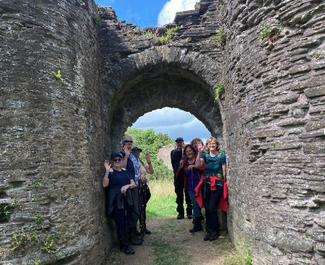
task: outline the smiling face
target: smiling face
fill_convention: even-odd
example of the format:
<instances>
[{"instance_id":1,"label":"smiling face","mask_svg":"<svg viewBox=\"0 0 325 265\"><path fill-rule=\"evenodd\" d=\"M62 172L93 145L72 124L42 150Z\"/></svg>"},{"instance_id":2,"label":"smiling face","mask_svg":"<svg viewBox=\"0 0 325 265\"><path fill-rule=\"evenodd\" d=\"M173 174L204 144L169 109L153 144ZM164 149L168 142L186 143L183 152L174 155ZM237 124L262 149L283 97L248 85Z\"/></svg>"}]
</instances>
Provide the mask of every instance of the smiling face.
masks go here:
<instances>
[{"instance_id":1,"label":"smiling face","mask_svg":"<svg viewBox=\"0 0 325 265\"><path fill-rule=\"evenodd\" d=\"M217 145L215 141L212 140L212 141L208 143L208 147L210 151L216 150Z\"/></svg>"},{"instance_id":2,"label":"smiling face","mask_svg":"<svg viewBox=\"0 0 325 265\"><path fill-rule=\"evenodd\" d=\"M219 142L216 138L212 137L209 137L207 140L206 146L207 148L210 152L213 151L211 152L219 151Z\"/></svg>"},{"instance_id":3,"label":"smiling face","mask_svg":"<svg viewBox=\"0 0 325 265\"><path fill-rule=\"evenodd\" d=\"M192 159L193 158L195 153L193 149L189 146L185 149L185 153L184 151L186 157L189 159Z\"/></svg>"},{"instance_id":4,"label":"smiling face","mask_svg":"<svg viewBox=\"0 0 325 265\"><path fill-rule=\"evenodd\" d=\"M123 143L123 146L126 146L129 150L132 149L133 143L133 139L130 137L126 137Z\"/></svg>"},{"instance_id":5,"label":"smiling face","mask_svg":"<svg viewBox=\"0 0 325 265\"><path fill-rule=\"evenodd\" d=\"M114 169L121 169L122 167L122 158L119 156L114 157L111 161L111 164Z\"/></svg>"}]
</instances>

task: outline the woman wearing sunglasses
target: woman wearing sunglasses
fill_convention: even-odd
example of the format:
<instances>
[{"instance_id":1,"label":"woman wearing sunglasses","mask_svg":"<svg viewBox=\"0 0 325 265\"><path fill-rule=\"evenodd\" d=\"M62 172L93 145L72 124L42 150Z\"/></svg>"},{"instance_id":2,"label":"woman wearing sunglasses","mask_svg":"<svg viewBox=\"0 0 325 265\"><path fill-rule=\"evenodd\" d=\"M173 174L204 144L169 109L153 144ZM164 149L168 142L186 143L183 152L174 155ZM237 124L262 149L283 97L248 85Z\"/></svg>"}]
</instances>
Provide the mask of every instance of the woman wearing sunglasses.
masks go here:
<instances>
[{"instance_id":1,"label":"woman wearing sunglasses","mask_svg":"<svg viewBox=\"0 0 325 265\"><path fill-rule=\"evenodd\" d=\"M106 193L107 197L106 204L106 213L107 217L112 217L116 225L116 228L121 250L122 251L127 254L135 254L134 250L130 247L127 233L129 224L131 223L131 218L133 210L132 193L129 191L135 187L134 179L133 181L130 174L126 170L122 168L122 154L118 153L113 153L110 158L110 162L107 160L104 161L104 166L106 170L102 183L103 187L106 188Z\"/></svg>"},{"instance_id":2,"label":"woman wearing sunglasses","mask_svg":"<svg viewBox=\"0 0 325 265\"><path fill-rule=\"evenodd\" d=\"M135 205L137 208L137 212L140 212L139 190L138 185L139 187L139 180L145 181L141 176L140 171L140 165L135 155L131 152L134 142L133 138L129 135L125 135L122 140L122 145L123 149L120 153L122 154L122 167L126 168L127 171L131 174L131 178L134 180L135 186L133 190L133 194ZM137 236L137 232L136 228L139 217L140 216L133 211L132 216L130 223L128 235L129 235L129 242L133 245L142 245L142 240Z\"/></svg>"}]
</instances>

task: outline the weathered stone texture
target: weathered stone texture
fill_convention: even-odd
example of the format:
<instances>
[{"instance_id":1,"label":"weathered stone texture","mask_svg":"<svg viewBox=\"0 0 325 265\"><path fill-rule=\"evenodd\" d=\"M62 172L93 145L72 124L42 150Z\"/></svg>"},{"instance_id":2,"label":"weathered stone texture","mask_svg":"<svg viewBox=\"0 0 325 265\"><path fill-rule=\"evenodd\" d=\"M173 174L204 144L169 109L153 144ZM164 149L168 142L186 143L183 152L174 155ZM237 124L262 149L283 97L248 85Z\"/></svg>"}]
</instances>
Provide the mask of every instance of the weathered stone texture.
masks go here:
<instances>
[{"instance_id":1,"label":"weathered stone texture","mask_svg":"<svg viewBox=\"0 0 325 265\"><path fill-rule=\"evenodd\" d=\"M103 210L98 202L102 197L99 180L102 143L100 105L101 107L101 93L99 89L99 59L97 33L92 17L96 12L97 7L90 1L83 7L76 1L1 1L0 0L0 95L1 99L0 104L0 197L1 213L0 234L1 264L30 264L38 261L42 264L55 264L59 259L61 264L90 264L95 259L99 265L104 258L104 249L109 247L109 237L103 237L108 230L102 224ZM61 70L62 82L54 77L52 73ZM14 251L9 252L20 240L27 241ZM2 211L6 205L10 212ZM30 242L27 236L35 236ZM45 247L52 242L53 246ZM15 241L14 235L19 236Z\"/></svg>"},{"instance_id":2,"label":"weathered stone texture","mask_svg":"<svg viewBox=\"0 0 325 265\"><path fill-rule=\"evenodd\" d=\"M317 250L318 242L323 242L324 229L314 221L320 219L324 210L324 205L319 198L324 196L324 168L325 154L323 149L325 137L324 130L324 95L323 91L324 77L324 28L325 24L324 5L322 1L233 1L228 3L226 55L229 59L225 74L226 82L226 99L223 104L227 110L225 114L224 132L227 139L227 147L229 166L230 203L232 206L228 215L232 221L227 223L231 236L236 242L239 235L249 237L253 246L253 264L321 264L324 259L324 250ZM261 22L274 28L279 26L280 34L271 44L265 43L256 36L262 31ZM244 216L251 224L241 224ZM240 184L240 189L235 187Z\"/></svg>"},{"instance_id":3,"label":"weathered stone texture","mask_svg":"<svg viewBox=\"0 0 325 265\"><path fill-rule=\"evenodd\" d=\"M110 151L120 149L119 142L125 130L139 117L149 111L167 106L180 108L193 114L204 123L213 135L221 139L228 158L229 210L227 214L228 231L233 242L250 241L254 264L324 264L325 154L324 150L325 84L325 6L322 0L302 1L261 0L243 1L200 0L193 11L177 13L174 23L158 28L137 29L135 25L117 20L115 13L111 8L98 7L91 1L66 0L62 1L0 1L0 97L0 134L0 206L1 213L0 234L3 264L26 264L31 261L40 261L45 264L103 264L113 236L105 221L103 190L100 185L101 162ZM46 251L59 251L54 255L44 254L44 245L29 244L27 249L8 254L14 234L35 233L33 227L45 234L57 235L58 239L54 248ZM226 32L226 41L216 44L211 39L222 29ZM225 95L216 101L214 90L219 84L225 84ZM257 35L264 30L260 23L271 26L272 34L262 39ZM160 39L169 29L178 25L175 35L168 36L167 43ZM63 82L55 78L52 72L61 69Z\"/></svg>"}]
</instances>

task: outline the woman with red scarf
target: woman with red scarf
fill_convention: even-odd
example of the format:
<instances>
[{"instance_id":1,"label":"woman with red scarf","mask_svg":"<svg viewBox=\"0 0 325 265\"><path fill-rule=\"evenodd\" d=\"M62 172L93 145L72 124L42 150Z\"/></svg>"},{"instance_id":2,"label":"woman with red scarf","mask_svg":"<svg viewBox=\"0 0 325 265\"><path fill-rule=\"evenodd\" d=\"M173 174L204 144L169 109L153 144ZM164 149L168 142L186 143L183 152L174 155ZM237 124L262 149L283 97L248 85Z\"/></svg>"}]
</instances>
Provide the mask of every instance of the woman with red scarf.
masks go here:
<instances>
[{"instance_id":1,"label":"woman with red scarf","mask_svg":"<svg viewBox=\"0 0 325 265\"><path fill-rule=\"evenodd\" d=\"M197 167L196 162L197 151L193 145L187 144L183 150L184 158L180 163L179 169L176 173L176 177L181 177L183 174L184 180L184 185L185 189L188 193L192 203L193 207L194 215L193 228L188 231L192 232L203 231L201 223L202 217L201 211L199 206L195 199L195 189L199 182L201 178L201 174L204 169L204 165Z\"/></svg>"},{"instance_id":2,"label":"woman with red scarf","mask_svg":"<svg viewBox=\"0 0 325 265\"><path fill-rule=\"evenodd\" d=\"M228 207L227 196L226 170L226 155L219 151L219 141L213 137L209 137L206 142L205 154L204 151L204 147L199 141L197 144L198 154L196 160L196 165L199 166L203 165L205 162L205 169L203 173L203 181L199 183L198 187L202 186L201 190L203 194L204 205L206 212L206 230L207 234L204 238L205 241L212 241L217 239L219 235L219 225L217 213L217 209L218 207L226 211Z\"/></svg>"}]
</instances>

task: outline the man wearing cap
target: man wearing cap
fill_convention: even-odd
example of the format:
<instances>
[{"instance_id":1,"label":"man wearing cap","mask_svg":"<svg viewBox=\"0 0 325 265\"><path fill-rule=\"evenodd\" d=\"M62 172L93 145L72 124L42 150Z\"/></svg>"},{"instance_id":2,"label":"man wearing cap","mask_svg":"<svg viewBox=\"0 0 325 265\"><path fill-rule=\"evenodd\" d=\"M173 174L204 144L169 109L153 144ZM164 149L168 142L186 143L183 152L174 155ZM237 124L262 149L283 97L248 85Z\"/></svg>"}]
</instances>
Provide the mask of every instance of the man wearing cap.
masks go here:
<instances>
[{"instance_id":1,"label":"man wearing cap","mask_svg":"<svg viewBox=\"0 0 325 265\"><path fill-rule=\"evenodd\" d=\"M179 165L183 155L183 147L184 141L182 137L179 137L175 140L176 144L176 148L171 151L171 163L173 168L174 176L174 182L176 197L177 208L176 209L178 213L177 219L184 219L184 208L183 204L184 202L184 192L185 194L185 199L187 206L186 211L188 220L192 218L192 209L193 209L190 198L187 191L185 190L184 189L184 180L183 176L180 176L176 177L176 173L179 167Z\"/></svg>"}]
</instances>

